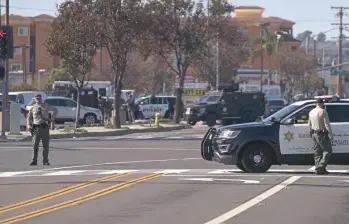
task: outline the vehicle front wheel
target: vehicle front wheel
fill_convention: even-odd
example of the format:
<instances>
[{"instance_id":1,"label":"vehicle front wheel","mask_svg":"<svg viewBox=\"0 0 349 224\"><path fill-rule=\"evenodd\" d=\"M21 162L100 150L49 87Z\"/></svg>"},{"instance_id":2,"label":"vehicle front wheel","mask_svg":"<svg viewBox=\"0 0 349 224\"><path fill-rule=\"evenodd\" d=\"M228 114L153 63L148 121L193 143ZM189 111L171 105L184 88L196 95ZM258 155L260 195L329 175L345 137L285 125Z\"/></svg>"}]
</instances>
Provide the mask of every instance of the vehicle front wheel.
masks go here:
<instances>
[{"instance_id":1,"label":"vehicle front wheel","mask_svg":"<svg viewBox=\"0 0 349 224\"><path fill-rule=\"evenodd\" d=\"M90 125L96 123L96 116L93 114L86 114L84 118L85 123L88 125Z\"/></svg>"},{"instance_id":2,"label":"vehicle front wheel","mask_svg":"<svg viewBox=\"0 0 349 224\"><path fill-rule=\"evenodd\" d=\"M267 171L271 166L273 162L273 156L272 151L268 145L261 143L257 143L247 146L244 150L241 161L243 166L247 172L252 173L263 173Z\"/></svg>"},{"instance_id":3,"label":"vehicle front wheel","mask_svg":"<svg viewBox=\"0 0 349 224\"><path fill-rule=\"evenodd\" d=\"M238 162L236 165L238 169L243 170L241 171L246 171L246 170L242 164L241 162Z\"/></svg>"}]
</instances>

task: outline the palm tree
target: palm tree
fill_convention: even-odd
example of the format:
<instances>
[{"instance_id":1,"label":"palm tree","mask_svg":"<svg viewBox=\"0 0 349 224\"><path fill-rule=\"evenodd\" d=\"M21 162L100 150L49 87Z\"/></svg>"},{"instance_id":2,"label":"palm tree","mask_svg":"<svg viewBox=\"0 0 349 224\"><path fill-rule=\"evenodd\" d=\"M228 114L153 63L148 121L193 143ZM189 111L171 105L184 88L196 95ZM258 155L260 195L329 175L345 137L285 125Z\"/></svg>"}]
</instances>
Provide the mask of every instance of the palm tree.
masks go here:
<instances>
[{"instance_id":1,"label":"palm tree","mask_svg":"<svg viewBox=\"0 0 349 224\"><path fill-rule=\"evenodd\" d=\"M272 83L271 82L271 61L273 53L278 51L278 48L279 46L282 42L282 38L278 38L280 37L276 34L270 34L268 30L269 29L265 29L265 34L262 40L260 37L258 38L254 41L254 45L259 45L259 47L262 43L262 46L260 50L254 50L253 53L253 58L260 57L263 51L267 52L268 58L268 65L269 73L268 84Z\"/></svg>"}]
</instances>

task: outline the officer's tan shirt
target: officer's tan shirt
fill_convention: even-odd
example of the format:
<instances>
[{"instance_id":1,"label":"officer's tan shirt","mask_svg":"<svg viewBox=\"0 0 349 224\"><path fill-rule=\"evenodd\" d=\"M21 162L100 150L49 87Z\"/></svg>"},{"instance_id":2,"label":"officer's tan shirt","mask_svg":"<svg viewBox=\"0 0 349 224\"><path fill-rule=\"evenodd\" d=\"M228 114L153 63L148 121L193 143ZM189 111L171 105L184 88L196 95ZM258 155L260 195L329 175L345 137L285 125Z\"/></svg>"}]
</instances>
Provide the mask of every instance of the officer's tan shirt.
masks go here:
<instances>
[{"instance_id":1,"label":"officer's tan shirt","mask_svg":"<svg viewBox=\"0 0 349 224\"><path fill-rule=\"evenodd\" d=\"M49 111L52 111L53 113L51 117L52 120L55 120L56 116L57 116L58 112L57 108L49 105L50 104L45 103L41 103L39 104L35 103L29 111L29 113L27 117L27 123L28 125L39 124L46 122L49 120ZM41 107L42 115L39 115L38 112L40 107Z\"/></svg>"},{"instance_id":2,"label":"officer's tan shirt","mask_svg":"<svg viewBox=\"0 0 349 224\"><path fill-rule=\"evenodd\" d=\"M309 112L309 121L308 119L309 128L315 130L326 130L329 132L329 136L333 139L333 135L331 125L329 119L328 114L326 110L319 107L317 107L315 108Z\"/></svg>"}]
</instances>

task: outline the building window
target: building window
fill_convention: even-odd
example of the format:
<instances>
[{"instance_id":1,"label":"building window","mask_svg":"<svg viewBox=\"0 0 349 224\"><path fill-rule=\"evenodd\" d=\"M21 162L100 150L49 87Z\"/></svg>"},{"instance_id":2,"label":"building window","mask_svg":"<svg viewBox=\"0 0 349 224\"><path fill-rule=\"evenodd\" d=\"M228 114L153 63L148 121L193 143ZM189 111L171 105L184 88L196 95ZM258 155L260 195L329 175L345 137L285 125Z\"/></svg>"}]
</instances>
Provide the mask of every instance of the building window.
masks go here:
<instances>
[{"instance_id":1,"label":"building window","mask_svg":"<svg viewBox=\"0 0 349 224\"><path fill-rule=\"evenodd\" d=\"M23 69L20 67L22 67L21 64L11 64L11 71L19 71Z\"/></svg>"},{"instance_id":2,"label":"building window","mask_svg":"<svg viewBox=\"0 0 349 224\"><path fill-rule=\"evenodd\" d=\"M13 49L13 53L16 55L22 54L22 48L20 47L14 47Z\"/></svg>"},{"instance_id":3,"label":"building window","mask_svg":"<svg viewBox=\"0 0 349 224\"><path fill-rule=\"evenodd\" d=\"M29 28L27 27L19 27L18 30L18 36L28 36L29 32Z\"/></svg>"}]
</instances>

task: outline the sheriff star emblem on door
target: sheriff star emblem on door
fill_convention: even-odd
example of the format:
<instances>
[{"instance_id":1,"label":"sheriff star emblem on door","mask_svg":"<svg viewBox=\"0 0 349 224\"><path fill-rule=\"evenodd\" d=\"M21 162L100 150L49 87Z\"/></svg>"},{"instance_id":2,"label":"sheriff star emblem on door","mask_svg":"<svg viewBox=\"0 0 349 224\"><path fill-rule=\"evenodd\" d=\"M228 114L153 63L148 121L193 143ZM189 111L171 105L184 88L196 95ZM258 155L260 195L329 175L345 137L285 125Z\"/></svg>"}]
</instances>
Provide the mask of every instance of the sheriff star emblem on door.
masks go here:
<instances>
[{"instance_id":1,"label":"sheriff star emblem on door","mask_svg":"<svg viewBox=\"0 0 349 224\"><path fill-rule=\"evenodd\" d=\"M292 133L289 131L285 133L284 134L284 139L288 141L289 142L294 139L294 133Z\"/></svg>"}]
</instances>

